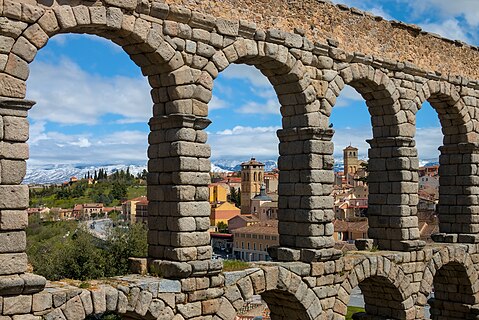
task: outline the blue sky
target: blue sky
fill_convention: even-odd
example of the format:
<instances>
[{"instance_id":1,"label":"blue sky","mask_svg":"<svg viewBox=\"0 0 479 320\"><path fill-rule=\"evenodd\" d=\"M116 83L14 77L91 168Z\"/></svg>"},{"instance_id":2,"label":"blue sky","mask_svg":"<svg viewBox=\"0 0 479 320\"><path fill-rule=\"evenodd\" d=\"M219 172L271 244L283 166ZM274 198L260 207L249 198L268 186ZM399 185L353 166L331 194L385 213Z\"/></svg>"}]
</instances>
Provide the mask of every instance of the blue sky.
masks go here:
<instances>
[{"instance_id":1,"label":"blue sky","mask_svg":"<svg viewBox=\"0 0 479 320\"><path fill-rule=\"evenodd\" d=\"M149 86L139 69L117 45L97 37L80 35L60 35L51 39L47 46L41 50L32 64L27 93L28 98L38 102L29 115L31 125L30 134L31 156L29 166L59 164L77 164L146 163L148 124L152 105ZM264 160L277 158L277 145L276 130L282 127L279 106L274 90L265 77L253 67L242 65L231 65L215 81L212 101L209 105L212 123L208 129L209 142L212 146L212 158L243 160L253 156ZM426 30L478 45L478 35L474 32L479 25L479 2L475 0L423 0L419 1L397 0L376 1L370 0L350 0L340 2L392 19L418 24ZM348 87L343 91L331 116L335 131L335 155L339 157L343 148L351 143L359 147L361 156L366 157L368 145L365 140L371 138L370 117L363 100L353 89ZM418 113L417 143L421 159L433 159L437 157L442 138L436 113L426 104Z\"/></svg>"}]
</instances>

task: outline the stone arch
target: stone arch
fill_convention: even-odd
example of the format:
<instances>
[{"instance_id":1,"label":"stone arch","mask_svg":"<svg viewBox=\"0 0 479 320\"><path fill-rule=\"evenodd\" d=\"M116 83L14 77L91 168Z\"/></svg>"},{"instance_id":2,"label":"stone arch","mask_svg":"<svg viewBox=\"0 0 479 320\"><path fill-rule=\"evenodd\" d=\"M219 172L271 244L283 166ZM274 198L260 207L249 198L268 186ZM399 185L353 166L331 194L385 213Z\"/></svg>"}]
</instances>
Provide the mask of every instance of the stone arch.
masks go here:
<instances>
[{"instance_id":1,"label":"stone arch","mask_svg":"<svg viewBox=\"0 0 479 320\"><path fill-rule=\"evenodd\" d=\"M389 250L412 251L426 244L419 239L418 221L416 215L416 209L417 201L414 196L409 196L417 193L417 183L413 180L418 168L417 152L412 137L415 130L414 125L408 121L399 101L400 93L394 81L384 72L371 66L359 63L354 63L341 70L330 82L323 104L322 112L329 116L337 98L346 85L350 85L358 91L366 101L371 118L373 139L366 141L372 146L369 150L368 181L369 190L368 205L369 237L375 241L380 249ZM384 217L384 212L388 212L393 217Z\"/></svg>"},{"instance_id":2,"label":"stone arch","mask_svg":"<svg viewBox=\"0 0 479 320\"><path fill-rule=\"evenodd\" d=\"M440 152L439 161L439 203L438 207L439 225L440 234L435 235L433 239L438 242L454 242L477 243L479 239L477 235L477 224L473 218L478 206L475 200L478 194L477 185L473 177L477 174L475 169L477 161L474 155L477 151L476 143L478 135L475 129L474 121L465 102L462 97L458 87L448 82L431 80L426 82L418 92L414 100L418 111L427 100L437 113L440 121L443 134L443 145L439 147ZM461 204L462 208L458 209L456 204ZM445 237L447 233L451 237Z\"/></svg>"},{"instance_id":3,"label":"stone arch","mask_svg":"<svg viewBox=\"0 0 479 320\"><path fill-rule=\"evenodd\" d=\"M4 71L6 80L11 82L10 86L17 90L1 90L0 95L15 98L24 98L26 91L25 82L29 75L28 64L33 61L38 50L45 46L50 38L60 33L84 33L98 36L112 41L121 47L140 68L145 76L152 76L179 68L184 62L180 53L176 52L172 45L164 40L161 25L156 22L152 22L134 15L132 9L112 6L91 6L83 5L62 5L49 8L38 6L26 5L30 8L23 7L23 11L35 16L24 18L28 24L22 24L23 29L19 30L11 49ZM150 79L151 87L158 87L154 79Z\"/></svg>"},{"instance_id":4,"label":"stone arch","mask_svg":"<svg viewBox=\"0 0 479 320\"><path fill-rule=\"evenodd\" d=\"M37 299L37 312L41 312L44 319L76 319L81 320L85 319L89 316L100 316L104 314L109 313L120 315L128 319L143 319L152 320L162 317L171 319L175 314L175 307L171 305L171 302L158 297L158 292L153 291L135 286L132 287L124 286L121 289L106 285L102 285L94 289L73 289L51 288L49 292L43 292L33 298L33 305ZM67 297L62 304L52 300L52 296L57 297L63 295Z\"/></svg>"},{"instance_id":5,"label":"stone arch","mask_svg":"<svg viewBox=\"0 0 479 320\"><path fill-rule=\"evenodd\" d=\"M410 282L408 278L397 264L383 256L370 256L359 260L348 274L340 286L338 292L333 311L341 317L345 317L352 290L359 285L365 300L366 308L366 312L368 316L374 316L385 317L395 319L415 319L414 306Z\"/></svg>"},{"instance_id":6,"label":"stone arch","mask_svg":"<svg viewBox=\"0 0 479 320\"><path fill-rule=\"evenodd\" d=\"M323 104L323 111L328 117L331 115L332 109L345 86L349 85L355 89L364 99L371 117L374 137L383 137L403 135L403 131L407 129L407 122L403 118L399 116L400 110L400 105L398 101L399 93L393 81L382 71L371 66L357 63L354 63L339 72L339 73L329 84L325 97L329 104Z\"/></svg>"},{"instance_id":7,"label":"stone arch","mask_svg":"<svg viewBox=\"0 0 479 320\"><path fill-rule=\"evenodd\" d=\"M473 142L477 141L477 135L473 133L474 129L474 125L469 111L458 90L454 85L448 82L429 80L422 87L418 92L418 95L415 99L418 111L425 101L429 101L431 105L438 115L444 136L444 145L460 143Z\"/></svg>"},{"instance_id":8,"label":"stone arch","mask_svg":"<svg viewBox=\"0 0 479 320\"><path fill-rule=\"evenodd\" d=\"M431 260L426 264L420 286L416 303L418 315L422 315L424 306L428 303L428 298L434 287L435 298L430 302L433 308L437 309L443 317L450 319L466 319L465 315L470 314L470 307L479 303L479 278L473 260L465 247L448 245L442 248L432 256ZM450 311L455 309L456 313L448 314L448 309Z\"/></svg>"},{"instance_id":9,"label":"stone arch","mask_svg":"<svg viewBox=\"0 0 479 320\"><path fill-rule=\"evenodd\" d=\"M303 127L319 125L319 119L317 113L319 110L319 105L316 100L316 91L312 84L311 78L302 60L295 57L286 46L265 41L258 41L240 38L230 45L218 51L213 55L212 60L220 72L224 70L231 64L245 64L254 66L267 78L276 92L281 106L281 113L283 117L283 128L303 126Z\"/></svg>"},{"instance_id":10,"label":"stone arch","mask_svg":"<svg viewBox=\"0 0 479 320\"><path fill-rule=\"evenodd\" d=\"M225 294L222 304L219 309L222 319L234 319L236 314L253 295L260 295L267 303L271 312L271 319L319 319L323 311L319 299L311 288L304 282L300 276L289 270L284 267L278 266L263 266L258 269L254 269L233 273L232 281L228 281L228 274L226 277L226 283ZM224 317L225 313L229 314L229 317Z\"/></svg>"}]
</instances>

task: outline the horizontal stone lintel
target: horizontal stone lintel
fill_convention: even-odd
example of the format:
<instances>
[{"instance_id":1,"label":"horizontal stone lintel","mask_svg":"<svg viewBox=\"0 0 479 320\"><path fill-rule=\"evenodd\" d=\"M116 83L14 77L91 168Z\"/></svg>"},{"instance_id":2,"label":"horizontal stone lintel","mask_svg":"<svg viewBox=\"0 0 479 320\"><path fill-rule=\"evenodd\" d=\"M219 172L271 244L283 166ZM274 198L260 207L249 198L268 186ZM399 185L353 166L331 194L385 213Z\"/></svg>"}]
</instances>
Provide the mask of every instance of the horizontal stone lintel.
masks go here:
<instances>
[{"instance_id":1,"label":"horizontal stone lintel","mask_svg":"<svg viewBox=\"0 0 479 320\"><path fill-rule=\"evenodd\" d=\"M36 102L34 101L22 99L16 99L12 98L0 97L0 116L10 116L27 117L28 110L29 110L34 106Z\"/></svg>"}]
</instances>

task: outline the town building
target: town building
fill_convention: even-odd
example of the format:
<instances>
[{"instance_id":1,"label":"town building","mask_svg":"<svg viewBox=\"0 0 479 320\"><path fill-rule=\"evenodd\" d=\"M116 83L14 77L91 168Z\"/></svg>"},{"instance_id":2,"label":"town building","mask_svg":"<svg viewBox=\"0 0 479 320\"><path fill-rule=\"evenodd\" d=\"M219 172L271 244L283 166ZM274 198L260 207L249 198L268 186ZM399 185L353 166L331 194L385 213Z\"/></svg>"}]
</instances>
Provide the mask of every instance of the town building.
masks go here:
<instances>
[{"instance_id":1,"label":"town building","mask_svg":"<svg viewBox=\"0 0 479 320\"><path fill-rule=\"evenodd\" d=\"M241 210L231 203L227 202L222 202L224 203L212 204L211 208L210 219L210 226L217 226L220 222L226 225L228 224L228 220L241 214Z\"/></svg>"},{"instance_id":2,"label":"town building","mask_svg":"<svg viewBox=\"0 0 479 320\"><path fill-rule=\"evenodd\" d=\"M365 219L358 221L346 221L337 219L333 221L334 227L334 231L333 238L337 241L345 241L352 242L358 239L364 239L368 238L368 221Z\"/></svg>"},{"instance_id":3,"label":"town building","mask_svg":"<svg viewBox=\"0 0 479 320\"><path fill-rule=\"evenodd\" d=\"M279 171L280 170L276 169L271 172L265 172L264 175L264 182L266 189L266 193L269 194L277 194L278 192L279 178Z\"/></svg>"},{"instance_id":4,"label":"town building","mask_svg":"<svg viewBox=\"0 0 479 320\"><path fill-rule=\"evenodd\" d=\"M268 248L274 246L279 246L278 220L269 220L233 230L234 242L233 252L236 258L245 261L267 261L271 259L267 251Z\"/></svg>"},{"instance_id":5,"label":"town building","mask_svg":"<svg viewBox=\"0 0 479 320\"><path fill-rule=\"evenodd\" d=\"M439 165L425 165L427 166L423 166L418 169L418 173L419 177L426 176L438 176L439 174Z\"/></svg>"},{"instance_id":6,"label":"town building","mask_svg":"<svg viewBox=\"0 0 479 320\"><path fill-rule=\"evenodd\" d=\"M209 190L209 200L210 204L222 203L227 201L227 198L229 191L223 184L219 183L213 183L208 186Z\"/></svg>"},{"instance_id":7,"label":"town building","mask_svg":"<svg viewBox=\"0 0 479 320\"><path fill-rule=\"evenodd\" d=\"M147 205L148 205L147 201L148 201L146 196L143 196L135 198L126 201L122 203L122 211L125 216L126 221L130 223L134 223L138 222L136 217L139 212L139 221L144 222L143 220L146 219L147 216L148 215L141 211L145 209L145 200L146 202L146 212L147 210ZM140 208L137 209L137 204L140 203Z\"/></svg>"},{"instance_id":8,"label":"town building","mask_svg":"<svg viewBox=\"0 0 479 320\"><path fill-rule=\"evenodd\" d=\"M335 218L340 220L344 220L348 221L357 218L364 217L367 215L368 203L368 198L346 198L334 204L335 212Z\"/></svg>"},{"instance_id":9,"label":"town building","mask_svg":"<svg viewBox=\"0 0 479 320\"><path fill-rule=\"evenodd\" d=\"M228 228L229 232L233 232L233 230L244 227L253 225L259 223L260 221L255 215L249 214L242 214L234 217L228 220Z\"/></svg>"},{"instance_id":10,"label":"town building","mask_svg":"<svg viewBox=\"0 0 479 320\"><path fill-rule=\"evenodd\" d=\"M103 209L104 207L102 203L86 203L84 204L76 204L72 210L72 214L76 219L87 220L94 218L103 216Z\"/></svg>"},{"instance_id":11,"label":"town building","mask_svg":"<svg viewBox=\"0 0 479 320\"><path fill-rule=\"evenodd\" d=\"M28 208L27 211L28 217L33 216L37 216L39 219L44 220L48 218L50 212L50 208L46 207L43 207L39 208Z\"/></svg>"},{"instance_id":12,"label":"town building","mask_svg":"<svg viewBox=\"0 0 479 320\"><path fill-rule=\"evenodd\" d=\"M254 197L250 200L250 204L253 215L257 216L260 221L275 219L277 219L278 206L277 202L273 202L273 200L266 192L266 187L263 183L260 190L260 193Z\"/></svg>"},{"instance_id":13,"label":"town building","mask_svg":"<svg viewBox=\"0 0 479 320\"><path fill-rule=\"evenodd\" d=\"M149 200L145 197L141 197L144 199L142 199L136 203L136 210L135 219L134 223L139 223L148 224L148 206Z\"/></svg>"},{"instance_id":14,"label":"town building","mask_svg":"<svg viewBox=\"0 0 479 320\"><path fill-rule=\"evenodd\" d=\"M261 185L263 184L264 172L264 164L255 160L255 158L251 158L251 160L241 164L241 214L248 214L252 213L252 210L250 200L258 194L260 193Z\"/></svg>"}]
</instances>

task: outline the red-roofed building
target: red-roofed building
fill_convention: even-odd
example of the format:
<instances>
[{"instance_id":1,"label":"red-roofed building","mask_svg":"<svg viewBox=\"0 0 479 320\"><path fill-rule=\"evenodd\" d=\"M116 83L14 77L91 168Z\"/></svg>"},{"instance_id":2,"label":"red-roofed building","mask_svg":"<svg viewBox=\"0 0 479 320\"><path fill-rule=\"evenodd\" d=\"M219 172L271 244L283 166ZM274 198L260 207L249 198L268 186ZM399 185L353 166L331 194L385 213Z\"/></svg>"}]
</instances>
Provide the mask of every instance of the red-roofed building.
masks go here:
<instances>
[{"instance_id":1,"label":"red-roofed building","mask_svg":"<svg viewBox=\"0 0 479 320\"><path fill-rule=\"evenodd\" d=\"M236 258L245 261L267 261L271 259L268 254L267 249L272 246L279 246L278 220L268 220L244 227L235 229L232 233L234 237L234 246L233 248Z\"/></svg>"},{"instance_id":2,"label":"red-roofed building","mask_svg":"<svg viewBox=\"0 0 479 320\"><path fill-rule=\"evenodd\" d=\"M368 237L367 233L368 233L368 220L354 221L346 221L337 219L333 221L334 227L334 232L333 236L336 241L350 241L358 239L364 239Z\"/></svg>"},{"instance_id":3,"label":"red-roofed building","mask_svg":"<svg viewBox=\"0 0 479 320\"><path fill-rule=\"evenodd\" d=\"M135 198L126 201L122 203L122 211L125 216L126 220L131 223L141 222L145 222L147 218L147 211L148 201L146 196L143 196ZM139 203L139 208L136 207ZM137 219L137 214L138 216L138 222Z\"/></svg>"},{"instance_id":4,"label":"red-roofed building","mask_svg":"<svg viewBox=\"0 0 479 320\"><path fill-rule=\"evenodd\" d=\"M260 220L255 216L250 214L248 215L238 215L228 220L228 228L229 232L233 232L233 230L244 227L256 224L260 222Z\"/></svg>"}]
</instances>

